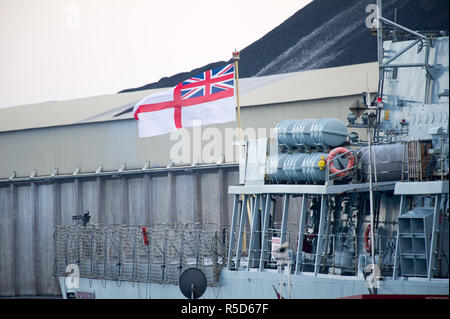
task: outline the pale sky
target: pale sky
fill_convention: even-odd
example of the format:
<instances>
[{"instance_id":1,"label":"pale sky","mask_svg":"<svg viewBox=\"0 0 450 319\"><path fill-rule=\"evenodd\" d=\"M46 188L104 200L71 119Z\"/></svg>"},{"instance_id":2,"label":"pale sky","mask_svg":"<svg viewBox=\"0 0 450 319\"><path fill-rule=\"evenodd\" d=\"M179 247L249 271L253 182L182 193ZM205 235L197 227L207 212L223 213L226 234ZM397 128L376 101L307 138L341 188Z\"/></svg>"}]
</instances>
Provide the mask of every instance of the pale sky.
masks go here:
<instances>
[{"instance_id":1,"label":"pale sky","mask_svg":"<svg viewBox=\"0 0 450 319\"><path fill-rule=\"evenodd\" d=\"M123 89L141 86L178 73L188 71L212 62L230 59L233 49L241 50L266 34L312 0L161 0L0 0L0 107L70 99L115 93Z\"/></svg>"}]
</instances>

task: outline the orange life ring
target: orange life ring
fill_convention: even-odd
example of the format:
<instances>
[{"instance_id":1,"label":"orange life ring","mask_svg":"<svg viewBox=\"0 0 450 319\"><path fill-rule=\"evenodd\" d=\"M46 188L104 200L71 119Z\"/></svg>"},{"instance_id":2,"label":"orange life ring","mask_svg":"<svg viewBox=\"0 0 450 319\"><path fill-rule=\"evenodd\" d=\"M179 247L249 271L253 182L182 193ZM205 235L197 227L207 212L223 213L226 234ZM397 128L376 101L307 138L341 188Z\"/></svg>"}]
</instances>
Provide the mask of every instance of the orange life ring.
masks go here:
<instances>
[{"instance_id":1,"label":"orange life ring","mask_svg":"<svg viewBox=\"0 0 450 319\"><path fill-rule=\"evenodd\" d=\"M371 242L370 238L371 224L367 224L369 225L367 226L364 234L364 243L366 251L369 253L371 252Z\"/></svg>"},{"instance_id":2,"label":"orange life ring","mask_svg":"<svg viewBox=\"0 0 450 319\"><path fill-rule=\"evenodd\" d=\"M353 154L347 149L343 147L338 147L329 152L328 156L326 160L326 161L329 166L329 172L332 174L336 174L337 177L340 177L345 176L350 173L350 168L352 168L353 167L355 163L355 159ZM334 160L333 162L334 157L339 154L345 154L346 159L347 157L348 162L347 166L343 169L342 170L338 170L334 165Z\"/></svg>"}]
</instances>

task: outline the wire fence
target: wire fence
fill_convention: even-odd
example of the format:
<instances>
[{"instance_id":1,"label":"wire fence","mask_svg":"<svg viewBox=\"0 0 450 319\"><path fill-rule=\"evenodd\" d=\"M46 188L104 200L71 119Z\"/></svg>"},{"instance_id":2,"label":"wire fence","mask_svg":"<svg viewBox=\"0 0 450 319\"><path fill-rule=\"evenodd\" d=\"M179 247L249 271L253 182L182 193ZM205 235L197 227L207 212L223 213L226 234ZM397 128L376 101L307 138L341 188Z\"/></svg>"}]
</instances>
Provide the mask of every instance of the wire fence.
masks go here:
<instances>
[{"instance_id":1,"label":"wire fence","mask_svg":"<svg viewBox=\"0 0 450 319\"><path fill-rule=\"evenodd\" d=\"M150 226L109 225L98 225L94 224L85 226L73 225L57 226L54 233L54 247L55 251L54 270L54 276L68 276L67 266L73 264L79 267L81 277L99 279L150 282L165 284L177 284L180 276L184 270L194 267L198 268L205 273L208 285L213 286L218 282L219 274L226 256L227 232L212 224L161 224Z\"/></svg>"}]
</instances>

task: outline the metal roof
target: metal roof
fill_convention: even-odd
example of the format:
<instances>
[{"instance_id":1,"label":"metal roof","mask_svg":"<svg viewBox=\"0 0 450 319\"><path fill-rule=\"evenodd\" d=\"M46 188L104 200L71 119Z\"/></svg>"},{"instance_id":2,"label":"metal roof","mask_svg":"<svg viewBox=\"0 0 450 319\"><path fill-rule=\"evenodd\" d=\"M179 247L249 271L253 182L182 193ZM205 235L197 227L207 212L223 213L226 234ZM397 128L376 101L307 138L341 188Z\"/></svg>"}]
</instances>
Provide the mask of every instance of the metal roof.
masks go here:
<instances>
[{"instance_id":1,"label":"metal roof","mask_svg":"<svg viewBox=\"0 0 450 319\"><path fill-rule=\"evenodd\" d=\"M359 94L368 88L371 93L377 91L378 79L378 62L367 63L331 68L240 79L240 97L241 107L253 106L316 99ZM133 118L131 112L121 114L142 98L165 88L148 90L91 97L62 101L54 101L11 107L0 109L0 132L95 122L100 122Z\"/></svg>"}]
</instances>

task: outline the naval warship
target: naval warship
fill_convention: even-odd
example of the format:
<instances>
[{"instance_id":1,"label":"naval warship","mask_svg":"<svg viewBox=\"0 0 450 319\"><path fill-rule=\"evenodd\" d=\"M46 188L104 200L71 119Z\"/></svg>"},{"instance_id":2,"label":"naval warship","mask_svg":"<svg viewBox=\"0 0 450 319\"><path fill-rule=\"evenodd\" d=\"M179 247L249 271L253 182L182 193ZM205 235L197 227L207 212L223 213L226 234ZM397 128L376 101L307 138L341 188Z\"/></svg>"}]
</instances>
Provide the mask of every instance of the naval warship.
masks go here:
<instances>
[{"instance_id":1,"label":"naval warship","mask_svg":"<svg viewBox=\"0 0 450 319\"><path fill-rule=\"evenodd\" d=\"M449 205L448 201L449 163L449 36L443 31L418 32L384 18L380 9L372 30L378 41L379 86L375 95L364 92L360 100L351 106L348 123L332 118L308 119L286 119L276 125L274 138L243 141L239 169L239 184L228 187L228 192L234 199L231 226L225 229L206 224L148 225L92 225L86 222L82 225L57 226L54 234L55 254L54 275L58 276L63 298L266 298L336 298L412 296L419 297L449 297ZM288 227L290 205L298 208L297 228ZM362 129L366 136L358 136L352 128Z\"/></svg>"}]
</instances>

